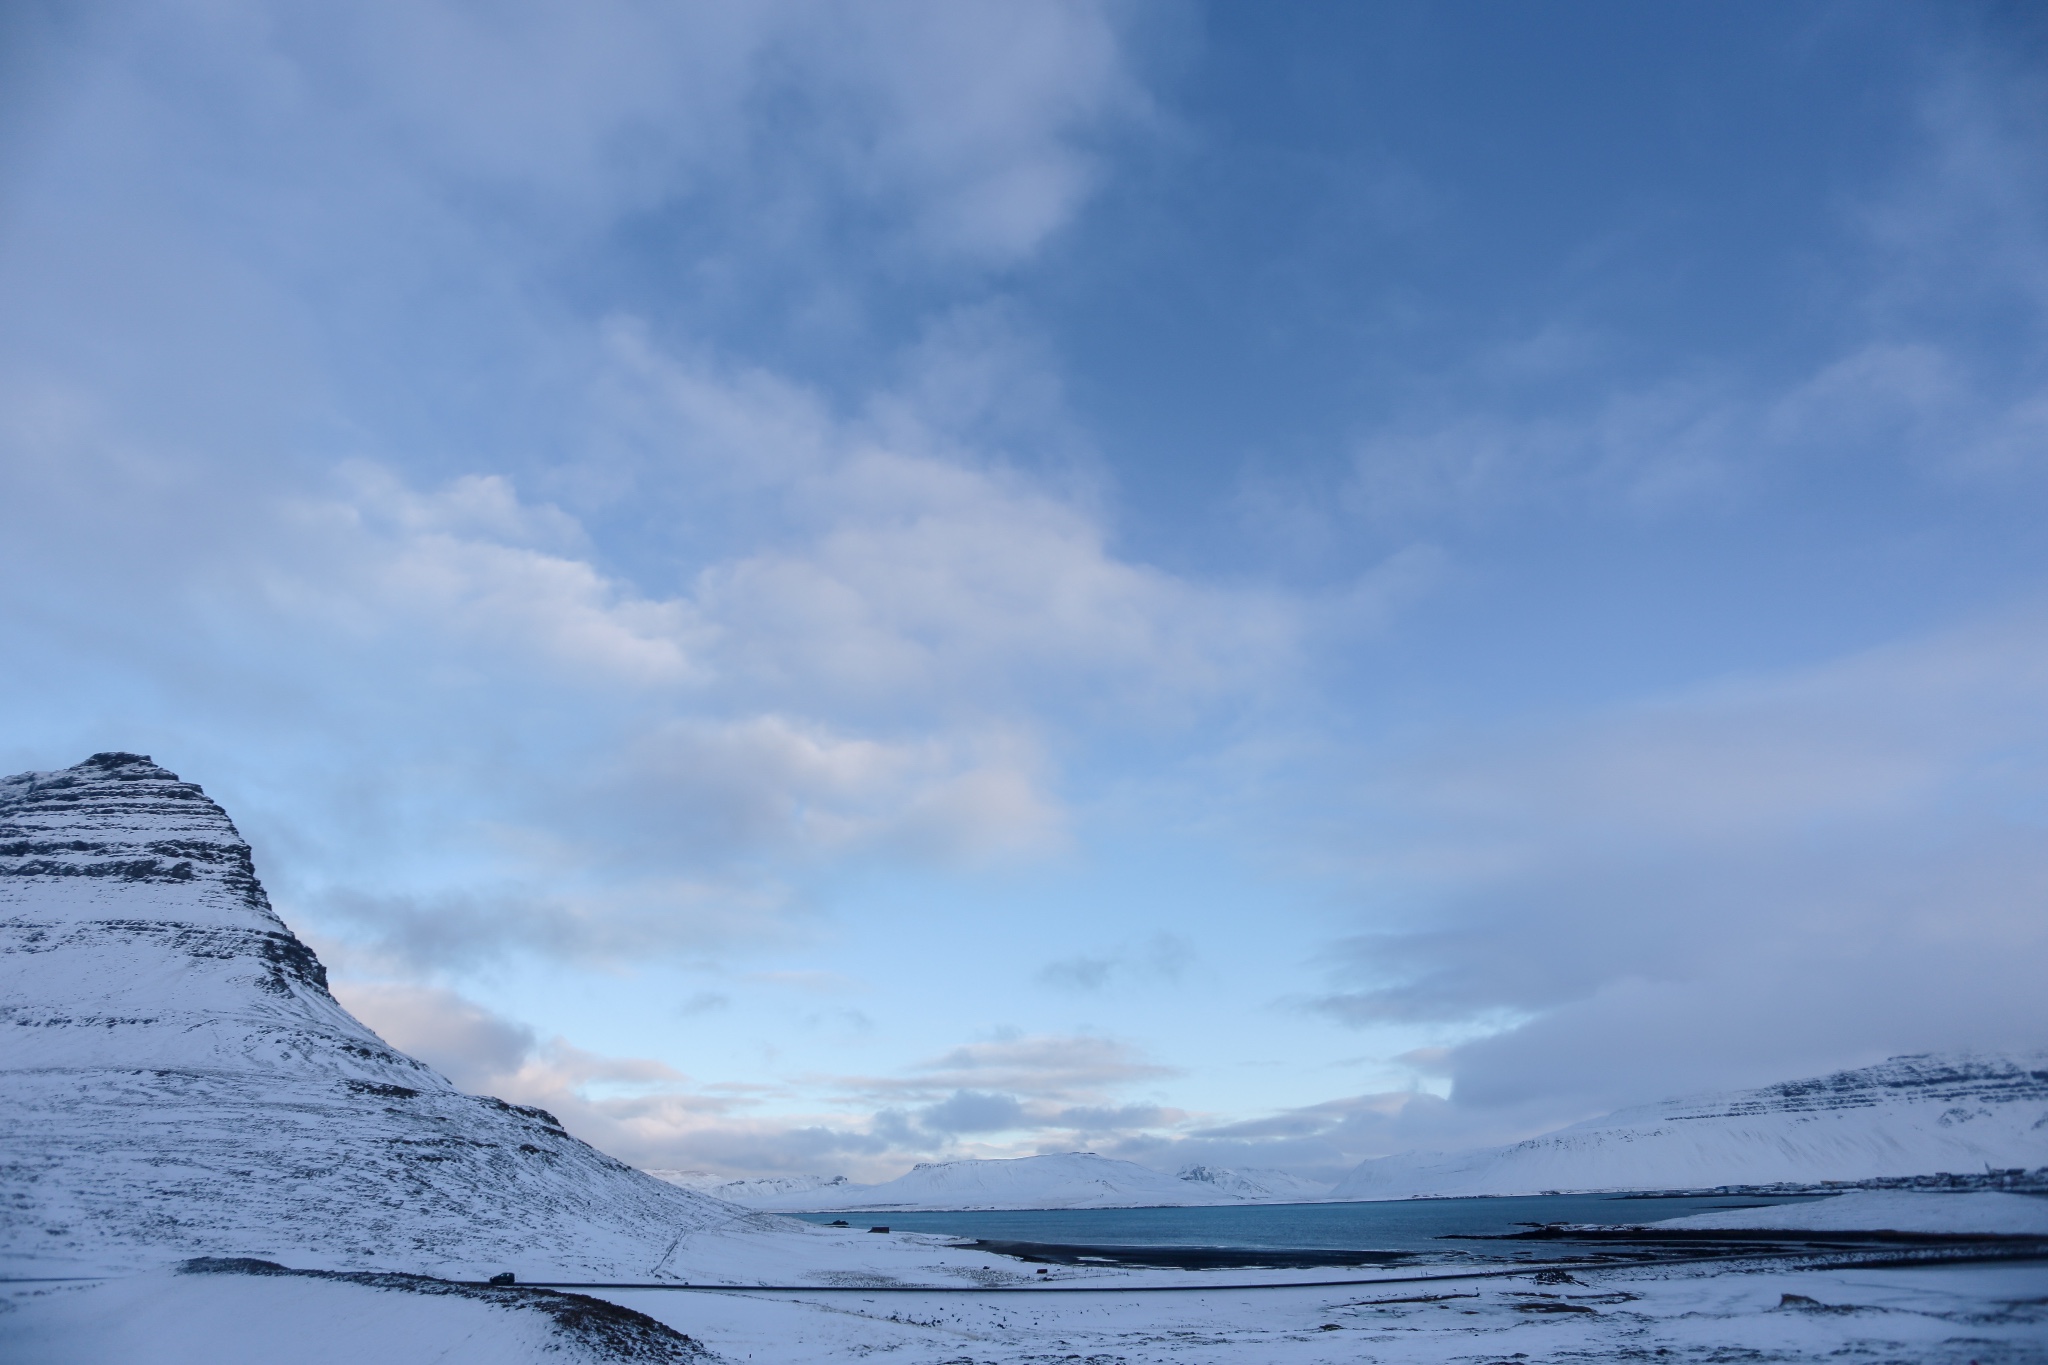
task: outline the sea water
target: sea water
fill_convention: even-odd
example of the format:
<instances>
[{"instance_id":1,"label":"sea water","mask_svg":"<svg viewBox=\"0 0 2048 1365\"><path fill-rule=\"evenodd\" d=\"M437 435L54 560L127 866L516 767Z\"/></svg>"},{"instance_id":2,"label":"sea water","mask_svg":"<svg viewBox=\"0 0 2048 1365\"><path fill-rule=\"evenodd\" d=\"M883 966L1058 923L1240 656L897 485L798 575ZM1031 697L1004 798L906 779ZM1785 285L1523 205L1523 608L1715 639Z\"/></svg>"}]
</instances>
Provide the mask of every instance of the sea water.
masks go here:
<instances>
[{"instance_id":1,"label":"sea water","mask_svg":"<svg viewBox=\"0 0 2048 1365\"><path fill-rule=\"evenodd\" d=\"M1326 1250L1411 1252L1437 1256L1454 1251L1483 1256L1506 1254L1518 1245L1444 1239L1502 1237L1545 1223L1642 1223L1719 1210L1796 1202L1815 1197L1549 1195L1206 1207L915 1212L896 1211L810 1213L795 1215L821 1225L841 1218L855 1225L887 1225L894 1231L940 1233L969 1238L1076 1246L1191 1246L1267 1250Z\"/></svg>"}]
</instances>

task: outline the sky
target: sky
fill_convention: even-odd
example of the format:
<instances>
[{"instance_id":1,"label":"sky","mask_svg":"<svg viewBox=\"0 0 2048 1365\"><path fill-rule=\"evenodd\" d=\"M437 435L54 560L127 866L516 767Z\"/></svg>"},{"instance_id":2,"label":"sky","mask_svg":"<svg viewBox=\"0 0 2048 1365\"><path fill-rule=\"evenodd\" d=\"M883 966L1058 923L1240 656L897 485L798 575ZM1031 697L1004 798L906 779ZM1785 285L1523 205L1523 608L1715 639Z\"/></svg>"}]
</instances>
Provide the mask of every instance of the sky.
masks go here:
<instances>
[{"instance_id":1,"label":"sky","mask_svg":"<svg viewBox=\"0 0 2048 1365\"><path fill-rule=\"evenodd\" d=\"M0 767L52 770L108 749L148 753L224 802L284 918L323 955L344 1004L465 1087L551 1108L602 1149L654 1169L889 1178L919 1161L1089 1149L1170 1170L1192 1160L1331 1178L1364 1158L1512 1140L1629 1105L1939 1050L2048 1047L2048 132L2048 25L2037 6L1978 3L1193 4L1193 0L256 3L19 0L0 27Z\"/></svg>"}]
</instances>

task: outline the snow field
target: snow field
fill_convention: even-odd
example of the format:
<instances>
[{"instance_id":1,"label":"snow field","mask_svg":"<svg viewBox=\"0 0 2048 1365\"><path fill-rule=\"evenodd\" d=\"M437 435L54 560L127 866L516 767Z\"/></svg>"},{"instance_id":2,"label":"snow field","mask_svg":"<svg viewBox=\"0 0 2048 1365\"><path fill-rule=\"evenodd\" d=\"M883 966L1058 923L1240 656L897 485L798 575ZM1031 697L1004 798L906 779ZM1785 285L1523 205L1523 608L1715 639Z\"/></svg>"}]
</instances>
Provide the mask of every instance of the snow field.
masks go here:
<instances>
[{"instance_id":1,"label":"snow field","mask_svg":"<svg viewBox=\"0 0 2048 1365\"><path fill-rule=\"evenodd\" d=\"M423 1294L318 1278L189 1274L161 1271L96 1284L13 1288L0 1315L0 1358L16 1365L407 1365L542 1361L565 1365L626 1360L681 1362L704 1358L692 1345L642 1331L628 1344L557 1322L548 1313L455 1295Z\"/></svg>"},{"instance_id":2,"label":"snow field","mask_svg":"<svg viewBox=\"0 0 2048 1365\"><path fill-rule=\"evenodd\" d=\"M1685 1268L1577 1271L1568 1283L1534 1276L1337 1289L1215 1290L1206 1293L1065 1295L755 1294L732 1292L592 1291L689 1336L719 1360L791 1365L879 1357L900 1365L1006 1365L1075 1360L1101 1365L1359 1365L1364 1362L1442 1365L1521 1358L1532 1365L1653 1360L1675 1365L1845 1358L1936 1365L2037 1365L2048 1358L2048 1267L2040 1264L1714 1274ZM428 1298L327 1281L156 1273L91 1286L13 1287L0 1306L0 1357L13 1365L427 1365L573 1365L581 1361L690 1358L622 1352L560 1329L543 1314L457 1298Z\"/></svg>"},{"instance_id":3,"label":"snow field","mask_svg":"<svg viewBox=\"0 0 2048 1365\"><path fill-rule=\"evenodd\" d=\"M1912 1361L1919 1365L2035 1365L2048 1359L2048 1267L2035 1265L1891 1270L1711 1274L1683 1269L1581 1272L1577 1284L1541 1283L1534 1277L1331 1290L1028 1296L835 1295L829 1297L615 1293L606 1296L688 1332L726 1359L765 1365L799 1365L876 1356L898 1365L1009 1365L1076 1360L1101 1365L1358 1365L1446 1365L1525 1358L1529 1365L1652 1360L1677 1365L1735 1360L1762 1362L1834 1358ZM1812 1300L1814 1306L1783 1306L1786 1294ZM1529 1304L1564 1305L1537 1312Z\"/></svg>"}]
</instances>

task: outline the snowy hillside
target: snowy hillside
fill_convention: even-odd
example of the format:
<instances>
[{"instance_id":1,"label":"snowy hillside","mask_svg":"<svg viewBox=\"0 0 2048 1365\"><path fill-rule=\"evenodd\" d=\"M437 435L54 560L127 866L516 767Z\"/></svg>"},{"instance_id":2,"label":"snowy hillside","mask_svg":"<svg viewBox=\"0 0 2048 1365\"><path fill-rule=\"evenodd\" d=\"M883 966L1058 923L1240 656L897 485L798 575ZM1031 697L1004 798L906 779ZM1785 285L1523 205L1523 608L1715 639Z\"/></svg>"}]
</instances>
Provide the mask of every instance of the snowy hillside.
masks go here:
<instances>
[{"instance_id":1,"label":"snowy hillside","mask_svg":"<svg viewBox=\"0 0 2048 1365\"><path fill-rule=\"evenodd\" d=\"M1329 1199L1331 1186L1322 1182L1311 1181L1282 1171L1262 1168L1221 1168L1198 1164L1181 1167L1175 1177L1181 1181L1209 1186L1247 1201L1264 1203L1309 1202Z\"/></svg>"},{"instance_id":2,"label":"snowy hillside","mask_svg":"<svg viewBox=\"0 0 2048 1365\"><path fill-rule=\"evenodd\" d=\"M254 1256L302 1266L396 1270L467 1277L509 1268L524 1278L771 1278L900 1260L921 1273L946 1256L886 1239L853 1239L760 1215L651 1178L575 1140L545 1111L462 1094L429 1068L389 1047L334 1002L318 959L272 912L246 844L219 805L147 758L109 752L68 770L0 779L0 1232L0 1275L154 1267L198 1255Z\"/></svg>"},{"instance_id":3,"label":"snowy hillside","mask_svg":"<svg viewBox=\"0 0 2048 1365\"><path fill-rule=\"evenodd\" d=\"M1665 1189L1856 1180L2048 1165L2048 1053L2019 1056L1929 1055L1898 1057L1877 1066L1752 1090L1691 1097L1625 1110L1516 1144L1448 1154L1412 1154L1366 1161L1340 1181L1330 1197L1345 1200L1559 1191Z\"/></svg>"}]
</instances>

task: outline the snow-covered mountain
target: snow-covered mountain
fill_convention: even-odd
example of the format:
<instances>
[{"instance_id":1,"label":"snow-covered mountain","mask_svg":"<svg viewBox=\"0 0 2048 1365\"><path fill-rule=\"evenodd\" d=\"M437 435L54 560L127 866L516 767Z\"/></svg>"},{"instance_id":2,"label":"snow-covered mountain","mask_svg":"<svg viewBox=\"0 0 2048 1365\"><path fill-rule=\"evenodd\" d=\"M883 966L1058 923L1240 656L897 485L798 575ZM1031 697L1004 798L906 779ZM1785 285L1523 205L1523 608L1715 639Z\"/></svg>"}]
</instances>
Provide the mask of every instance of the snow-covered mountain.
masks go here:
<instances>
[{"instance_id":1,"label":"snow-covered mountain","mask_svg":"<svg viewBox=\"0 0 2048 1365\"><path fill-rule=\"evenodd\" d=\"M727 1280L878 1269L893 1257L927 1273L948 1255L883 1239L857 1239L758 1214L651 1178L575 1140L545 1111L461 1093L428 1067L392 1049L335 1003L317 957L273 914L244 841L224 811L195 786L138 755L104 752L68 770L0 779L0 1267L14 1275L146 1268L201 1255L257 1257L305 1266L472 1276L510 1268L522 1278Z\"/></svg>"},{"instance_id":2,"label":"snow-covered mountain","mask_svg":"<svg viewBox=\"0 0 2048 1365\"><path fill-rule=\"evenodd\" d=\"M793 1175L734 1179L725 1175L696 1171L681 1171L649 1168L646 1173L666 1182L705 1193L728 1202L753 1207L761 1201L806 1194L818 1190L839 1191L870 1188L851 1184L844 1176Z\"/></svg>"},{"instance_id":3,"label":"snow-covered mountain","mask_svg":"<svg viewBox=\"0 0 2048 1365\"><path fill-rule=\"evenodd\" d=\"M2048 1166L2048 1055L1928 1055L1897 1057L1875 1066L1750 1090L1689 1097L1626 1110L1511 1145L1446 1154L1408 1154L1363 1162L1338 1183L1330 1197L1339 1200L1600 1190L1701 1189L1728 1185L1805 1184Z\"/></svg>"}]
</instances>

